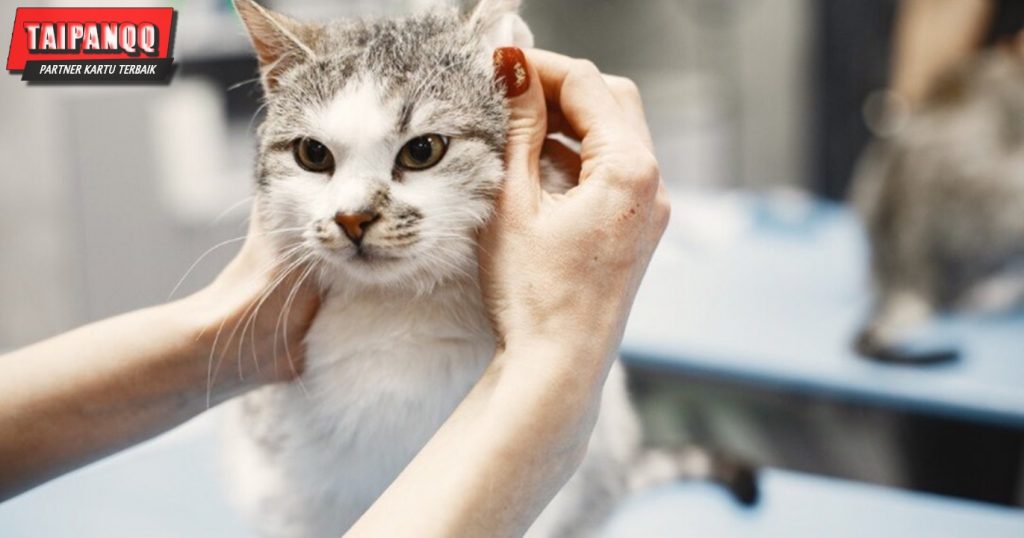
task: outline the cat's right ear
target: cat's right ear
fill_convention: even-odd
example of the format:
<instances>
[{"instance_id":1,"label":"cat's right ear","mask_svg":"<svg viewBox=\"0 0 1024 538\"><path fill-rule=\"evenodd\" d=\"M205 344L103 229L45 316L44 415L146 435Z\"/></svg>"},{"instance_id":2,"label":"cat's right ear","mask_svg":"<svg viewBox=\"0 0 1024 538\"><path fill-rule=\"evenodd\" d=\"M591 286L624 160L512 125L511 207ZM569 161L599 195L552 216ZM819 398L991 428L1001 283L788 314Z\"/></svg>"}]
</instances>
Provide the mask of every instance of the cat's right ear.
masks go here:
<instances>
[{"instance_id":1,"label":"cat's right ear","mask_svg":"<svg viewBox=\"0 0 1024 538\"><path fill-rule=\"evenodd\" d=\"M311 44L315 43L317 27L299 22L286 16L269 10L250 0L233 0L234 6L245 26L259 61L262 83L269 93L277 87L278 76L298 64L314 60L316 56Z\"/></svg>"}]
</instances>

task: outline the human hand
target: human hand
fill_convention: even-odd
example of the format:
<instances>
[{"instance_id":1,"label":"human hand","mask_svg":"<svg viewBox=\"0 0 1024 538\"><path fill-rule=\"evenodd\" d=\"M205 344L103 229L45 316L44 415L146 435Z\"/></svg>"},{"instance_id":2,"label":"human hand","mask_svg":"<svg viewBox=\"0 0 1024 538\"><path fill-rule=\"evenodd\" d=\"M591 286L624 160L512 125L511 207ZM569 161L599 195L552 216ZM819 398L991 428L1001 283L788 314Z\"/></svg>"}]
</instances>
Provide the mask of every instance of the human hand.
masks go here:
<instances>
[{"instance_id":1,"label":"human hand","mask_svg":"<svg viewBox=\"0 0 1024 538\"><path fill-rule=\"evenodd\" d=\"M506 154L507 179L494 216L480 234L480 266L482 287L500 342L507 347L544 342L558 347L573 346L606 368L613 360L640 280L667 224L670 211L667 193L662 183L636 85L626 79L602 75L592 63L540 50L498 49L495 65L509 88L511 114ZM539 164L542 148L557 150L556 160L565 161L566 148L554 144L547 137L550 132L560 132L581 141L578 184L564 194L551 194L541 190ZM574 353L560 356L579 357Z\"/></svg>"},{"instance_id":2,"label":"human hand","mask_svg":"<svg viewBox=\"0 0 1024 538\"><path fill-rule=\"evenodd\" d=\"M0 473L0 501L54 477L178 425L213 405L265 383L292 379L302 371L302 341L320 302L317 291L307 278L312 270L298 262L285 264L254 217L244 247L211 285L183 299L101 320L26 347L0 357L0 410L0 446L0 460L7 465Z\"/></svg>"},{"instance_id":3,"label":"human hand","mask_svg":"<svg viewBox=\"0 0 1024 538\"><path fill-rule=\"evenodd\" d=\"M238 254L209 286L185 300L188 309L201 318L198 347L209 353L211 386L230 397L241 390L268 383L295 379L304 369L303 340L320 304L320 295L315 282L314 268L295 258L281 255L260 224L259 211L254 206L246 240Z\"/></svg>"}]
</instances>

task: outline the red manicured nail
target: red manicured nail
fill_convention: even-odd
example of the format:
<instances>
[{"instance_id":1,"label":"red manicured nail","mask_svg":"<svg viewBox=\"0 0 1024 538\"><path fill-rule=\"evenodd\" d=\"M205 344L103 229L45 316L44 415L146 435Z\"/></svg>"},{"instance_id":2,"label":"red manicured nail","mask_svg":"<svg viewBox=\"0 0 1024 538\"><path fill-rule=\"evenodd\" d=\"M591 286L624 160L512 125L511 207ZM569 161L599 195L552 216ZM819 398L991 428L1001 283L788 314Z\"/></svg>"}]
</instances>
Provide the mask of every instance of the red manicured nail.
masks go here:
<instances>
[{"instance_id":1,"label":"red manicured nail","mask_svg":"<svg viewBox=\"0 0 1024 538\"><path fill-rule=\"evenodd\" d=\"M525 56L522 50L517 47L502 47L494 50L493 59L496 79L502 82L505 88L507 97L512 98L522 94L529 88L530 79Z\"/></svg>"}]
</instances>

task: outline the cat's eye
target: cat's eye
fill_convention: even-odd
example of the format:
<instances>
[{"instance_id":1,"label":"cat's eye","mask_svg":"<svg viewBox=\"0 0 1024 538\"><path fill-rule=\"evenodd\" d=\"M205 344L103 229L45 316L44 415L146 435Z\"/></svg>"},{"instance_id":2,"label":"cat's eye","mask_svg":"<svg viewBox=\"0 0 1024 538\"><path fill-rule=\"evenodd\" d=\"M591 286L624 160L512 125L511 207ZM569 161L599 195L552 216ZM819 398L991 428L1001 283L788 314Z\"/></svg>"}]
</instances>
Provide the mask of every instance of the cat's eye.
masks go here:
<instances>
[{"instance_id":1,"label":"cat's eye","mask_svg":"<svg viewBox=\"0 0 1024 538\"><path fill-rule=\"evenodd\" d=\"M448 138L438 134L427 134L409 140L400 151L396 159L396 163L401 168L414 171L427 169L437 164L446 153L448 145Z\"/></svg>"},{"instance_id":2,"label":"cat's eye","mask_svg":"<svg viewBox=\"0 0 1024 538\"><path fill-rule=\"evenodd\" d=\"M299 139L294 143L294 154L296 162L303 168L312 172L327 172L332 170L334 166L334 161L332 153L325 145L318 141L308 137Z\"/></svg>"}]
</instances>

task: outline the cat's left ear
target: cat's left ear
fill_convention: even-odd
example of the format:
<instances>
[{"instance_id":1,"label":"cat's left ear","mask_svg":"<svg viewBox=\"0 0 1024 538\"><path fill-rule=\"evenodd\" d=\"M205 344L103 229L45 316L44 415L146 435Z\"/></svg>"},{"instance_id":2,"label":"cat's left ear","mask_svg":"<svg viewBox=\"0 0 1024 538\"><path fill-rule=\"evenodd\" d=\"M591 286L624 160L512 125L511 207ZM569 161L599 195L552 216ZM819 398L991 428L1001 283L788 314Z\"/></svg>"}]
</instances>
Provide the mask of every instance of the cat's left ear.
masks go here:
<instances>
[{"instance_id":1,"label":"cat's left ear","mask_svg":"<svg viewBox=\"0 0 1024 538\"><path fill-rule=\"evenodd\" d=\"M233 0L234 5L249 35L259 62L262 80L266 89L271 92L277 87L279 76L289 69L304 62L315 60L315 54L311 46L317 39L318 30L316 26L300 22L263 7L252 0Z\"/></svg>"},{"instance_id":2,"label":"cat's left ear","mask_svg":"<svg viewBox=\"0 0 1024 538\"><path fill-rule=\"evenodd\" d=\"M480 0L470 12L468 18L468 23L475 34L479 36L481 45L489 51L501 47L513 46L521 48L529 48L533 46L533 36L525 22L519 15L520 0Z\"/></svg>"}]
</instances>

